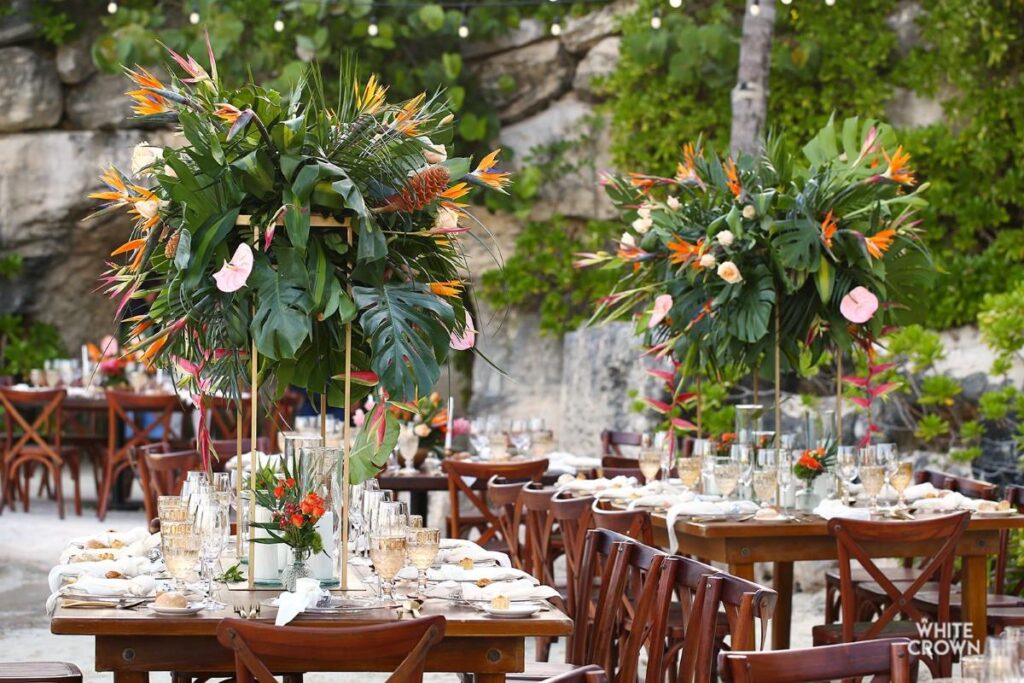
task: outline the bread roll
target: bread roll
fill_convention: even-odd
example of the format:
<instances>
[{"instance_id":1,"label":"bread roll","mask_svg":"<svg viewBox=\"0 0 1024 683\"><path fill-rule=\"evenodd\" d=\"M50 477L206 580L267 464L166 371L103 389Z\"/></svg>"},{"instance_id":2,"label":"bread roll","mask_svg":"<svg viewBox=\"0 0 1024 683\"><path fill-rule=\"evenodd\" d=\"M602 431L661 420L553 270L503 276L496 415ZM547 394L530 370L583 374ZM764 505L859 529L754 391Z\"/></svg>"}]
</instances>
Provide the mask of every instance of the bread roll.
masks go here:
<instances>
[{"instance_id":1,"label":"bread roll","mask_svg":"<svg viewBox=\"0 0 1024 683\"><path fill-rule=\"evenodd\" d=\"M172 591L170 592L165 592L158 595L154 604L159 607L184 608L188 608L188 602L183 594Z\"/></svg>"}]
</instances>

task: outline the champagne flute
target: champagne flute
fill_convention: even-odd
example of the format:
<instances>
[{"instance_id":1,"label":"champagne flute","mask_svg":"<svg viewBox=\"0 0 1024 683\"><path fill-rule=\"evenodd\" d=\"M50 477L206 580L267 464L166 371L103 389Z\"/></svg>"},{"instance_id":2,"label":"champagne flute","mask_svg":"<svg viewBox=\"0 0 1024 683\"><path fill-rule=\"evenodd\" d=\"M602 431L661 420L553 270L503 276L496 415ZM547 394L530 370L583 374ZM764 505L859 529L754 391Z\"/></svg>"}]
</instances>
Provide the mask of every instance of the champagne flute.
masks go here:
<instances>
[{"instance_id":1,"label":"champagne flute","mask_svg":"<svg viewBox=\"0 0 1024 683\"><path fill-rule=\"evenodd\" d=\"M728 457L719 457L715 459L714 470L714 479L716 487L724 499L728 500L730 496L737 487L739 483L740 473L740 464Z\"/></svg>"},{"instance_id":2,"label":"champagne flute","mask_svg":"<svg viewBox=\"0 0 1024 683\"><path fill-rule=\"evenodd\" d=\"M885 470L886 483L894 488L892 484L892 477L896 473L899 462L898 454L894 443L882 443L874 446L880 462L884 466ZM886 495L888 499L888 493Z\"/></svg>"},{"instance_id":3,"label":"champagne flute","mask_svg":"<svg viewBox=\"0 0 1024 683\"><path fill-rule=\"evenodd\" d=\"M730 455L733 461L737 463L739 475L738 482L738 486L742 486L744 493L752 483L753 465L752 454L753 450L753 446L749 444L737 444L730 446Z\"/></svg>"},{"instance_id":4,"label":"champagne flute","mask_svg":"<svg viewBox=\"0 0 1024 683\"><path fill-rule=\"evenodd\" d=\"M427 590L427 571L439 554L440 530L433 528L415 528L410 526L406 532L406 552L409 563L418 570L418 592L422 594Z\"/></svg>"},{"instance_id":5,"label":"champagne flute","mask_svg":"<svg viewBox=\"0 0 1024 683\"><path fill-rule=\"evenodd\" d=\"M227 605L214 599L213 580L216 565L225 546L230 527L226 505L222 504L212 488L197 505L194 524L199 537L201 554L201 576L205 576L206 607L214 609L222 609Z\"/></svg>"},{"instance_id":6,"label":"champagne flute","mask_svg":"<svg viewBox=\"0 0 1024 683\"><path fill-rule=\"evenodd\" d=\"M836 469L843 484L844 497L854 498L849 495L854 481L858 476L860 468L860 458L857 448L853 446L838 446L836 456Z\"/></svg>"}]
</instances>

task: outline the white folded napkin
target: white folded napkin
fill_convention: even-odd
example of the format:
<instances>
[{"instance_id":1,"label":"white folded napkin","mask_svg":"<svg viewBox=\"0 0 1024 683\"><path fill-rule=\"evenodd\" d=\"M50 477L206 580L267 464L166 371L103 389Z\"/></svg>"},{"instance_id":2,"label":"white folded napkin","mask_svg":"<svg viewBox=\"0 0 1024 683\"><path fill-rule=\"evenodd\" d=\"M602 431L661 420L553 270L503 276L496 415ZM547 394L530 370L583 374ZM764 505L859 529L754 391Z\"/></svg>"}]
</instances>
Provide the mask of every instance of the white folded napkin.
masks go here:
<instances>
[{"instance_id":1,"label":"white folded napkin","mask_svg":"<svg viewBox=\"0 0 1024 683\"><path fill-rule=\"evenodd\" d=\"M627 487L632 488L636 487L637 481L635 477L617 476L611 479L604 478L588 479L577 479L571 476L564 475L557 480L555 487L559 490L563 490L584 493L593 493L613 488L623 488Z\"/></svg>"},{"instance_id":2,"label":"white folded napkin","mask_svg":"<svg viewBox=\"0 0 1024 683\"><path fill-rule=\"evenodd\" d=\"M73 583L60 588L59 592L65 595L70 594L88 596L150 597L156 594L157 580L150 576L139 576L129 579L108 579L85 575L80 577Z\"/></svg>"},{"instance_id":3,"label":"white folded napkin","mask_svg":"<svg viewBox=\"0 0 1024 683\"><path fill-rule=\"evenodd\" d=\"M558 596L559 592L549 586L535 584L526 580L520 580L511 582L495 583L481 588L471 583L463 584L452 582L439 583L428 591L428 597L447 598L453 590L457 590L461 587L463 598L472 601L489 601L500 595L506 596L511 600L545 600Z\"/></svg>"},{"instance_id":4,"label":"white folded napkin","mask_svg":"<svg viewBox=\"0 0 1024 683\"><path fill-rule=\"evenodd\" d=\"M904 498L908 501L913 501L924 498L933 498L946 495L952 492L937 489L931 482L924 482L924 483L908 486L904 491Z\"/></svg>"},{"instance_id":5,"label":"white folded napkin","mask_svg":"<svg viewBox=\"0 0 1024 683\"><path fill-rule=\"evenodd\" d=\"M548 474L559 472L575 475L579 470L590 470L599 468L601 464L600 458L582 456L578 456L571 453L557 452L548 453L546 457L549 461Z\"/></svg>"},{"instance_id":6,"label":"white folded napkin","mask_svg":"<svg viewBox=\"0 0 1024 683\"><path fill-rule=\"evenodd\" d=\"M839 500L829 498L822 501L812 512L826 520L834 518L869 520L871 516L869 508L860 508L848 506L844 504Z\"/></svg>"},{"instance_id":7,"label":"white folded napkin","mask_svg":"<svg viewBox=\"0 0 1024 683\"><path fill-rule=\"evenodd\" d=\"M468 558L476 562L492 560L502 567L511 567L511 561L507 554L495 551L488 551L472 541L464 539L441 539L437 562L441 564L459 564L462 559Z\"/></svg>"},{"instance_id":8,"label":"white folded napkin","mask_svg":"<svg viewBox=\"0 0 1024 683\"><path fill-rule=\"evenodd\" d=\"M969 498L957 492L948 492L947 494L939 497L929 498L921 498L914 501L912 506L915 511L922 512L943 512L961 510L971 510L973 511L978 509L979 500Z\"/></svg>"},{"instance_id":9,"label":"white folded napkin","mask_svg":"<svg viewBox=\"0 0 1024 683\"><path fill-rule=\"evenodd\" d=\"M296 581L296 590L292 592L285 591L277 598L277 615L275 619L275 626L284 626L309 607L315 606L324 591L320 587L319 580L310 578L301 578Z\"/></svg>"},{"instance_id":10,"label":"white folded napkin","mask_svg":"<svg viewBox=\"0 0 1024 683\"><path fill-rule=\"evenodd\" d=\"M156 574L164 570L164 565L162 561L152 562L146 557L123 557L116 560L107 560L96 562L82 562L55 566L49 571L48 582L51 592L57 591L66 578L78 578L84 576L99 578L106 578L106 574L110 572L116 572L129 579L139 576Z\"/></svg>"},{"instance_id":11,"label":"white folded napkin","mask_svg":"<svg viewBox=\"0 0 1024 683\"><path fill-rule=\"evenodd\" d=\"M427 577L429 581L438 582L454 581L459 582L473 582L484 580L495 582L504 582L520 580L526 580L536 584L538 580L528 573L514 568L488 566L476 567L467 570L457 565L446 564L436 568L427 569ZM399 572L398 577L404 580L415 580L418 576L417 570L413 567L405 567Z\"/></svg>"},{"instance_id":12,"label":"white folded napkin","mask_svg":"<svg viewBox=\"0 0 1024 683\"><path fill-rule=\"evenodd\" d=\"M145 539L151 536L148 530L144 527L139 526L123 532L110 530L97 534L87 536L83 536L72 539L68 544L72 546L85 547L91 541L99 542L103 547L108 548L116 544L120 547L124 547Z\"/></svg>"},{"instance_id":13,"label":"white folded napkin","mask_svg":"<svg viewBox=\"0 0 1024 683\"><path fill-rule=\"evenodd\" d=\"M759 508L757 504L751 501L722 501L693 500L679 503L670 507L666 513L666 525L671 532L667 534L671 553L675 554L678 549L678 542L674 530L676 521L679 516L703 516L726 515L739 515L756 513Z\"/></svg>"},{"instance_id":14,"label":"white folded napkin","mask_svg":"<svg viewBox=\"0 0 1024 683\"><path fill-rule=\"evenodd\" d=\"M628 509L641 508L656 508L658 507L669 508L675 505L688 502L695 500L695 496L692 492L672 491L664 493L658 493L643 495L630 501L628 505Z\"/></svg>"}]
</instances>

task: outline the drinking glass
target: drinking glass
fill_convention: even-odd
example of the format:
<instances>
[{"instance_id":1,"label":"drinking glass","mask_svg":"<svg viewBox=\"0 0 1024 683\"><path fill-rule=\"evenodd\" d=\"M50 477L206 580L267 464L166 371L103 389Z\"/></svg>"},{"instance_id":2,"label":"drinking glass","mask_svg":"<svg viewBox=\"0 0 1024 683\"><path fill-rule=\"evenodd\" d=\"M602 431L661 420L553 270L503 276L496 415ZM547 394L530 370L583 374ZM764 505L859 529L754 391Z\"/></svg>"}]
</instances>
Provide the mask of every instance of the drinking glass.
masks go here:
<instances>
[{"instance_id":1,"label":"drinking glass","mask_svg":"<svg viewBox=\"0 0 1024 683\"><path fill-rule=\"evenodd\" d=\"M415 457L419 447L419 438L415 432L415 424L408 422L401 425L397 445L400 462L404 464L397 474L404 475L416 474L417 470L414 466Z\"/></svg>"},{"instance_id":2,"label":"drinking glass","mask_svg":"<svg viewBox=\"0 0 1024 683\"><path fill-rule=\"evenodd\" d=\"M870 497L870 506L873 511L878 509L878 497L885 483L885 467L873 445L861 449L860 477L866 495Z\"/></svg>"},{"instance_id":3,"label":"drinking glass","mask_svg":"<svg viewBox=\"0 0 1024 683\"><path fill-rule=\"evenodd\" d=\"M703 461L701 457L695 455L691 457L678 458L676 465L681 484L688 490L693 490L699 481L702 473Z\"/></svg>"},{"instance_id":4,"label":"drinking glass","mask_svg":"<svg viewBox=\"0 0 1024 683\"><path fill-rule=\"evenodd\" d=\"M969 655L961 658L961 677L964 679L973 679L977 681L981 681L985 680L986 672L986 661L984 655Z\"/></svg>"},{"instance_id":5,"label":"drinking glass","mask_svg":"<svg viewBox=\"0 0 1024 683\"><path fill-rule=\"evenodd\" d=\"M504 431L500 430L493 430L488 432L488 439L487 456L490 461L503 461L508 459L508 437Z\"/></svg>"},{"instance_id":6,"label":"drinking glass","mask_svg":"<svg viewBox=\"0 0 1024 683\"><path fill-rule=\"evenodd\" d=\"M735 406L735 424L734 429L736 437L736 443L744 445L754 445L754 433L761 431L762 420L764 413L764 406L760 404L743 404Z\"/></svg>"},{"instance_id":7,"label":"drinking glass","mask_svg":"<svg viewBox=\"0 0 1024 683\"><path fill-rule=\"evenodd\" d=\"M469 437L470 443L475 453L482 456L485 452L489 443L487 432L487 417L474 417L470 423L470 432Z\"/></svg>"},{"instance_id":8,"label":"drinking glass","mask_svg":"<svg viewBox=\"0 0 1024 683\"><path fill-rule=\"evenodd\" d=\"M913 473L912 463L908 461L897 462L895 471L890 476L890 484L898 493L897 507L902 509L907 507L904 495L905 489L909 486L912 479Z\"/></svg>"},{"instance_id":9,"label":"drinking glass","mask_svg":"<svg viewBox=\"0 0 1024 683\"><path fill-rule=\"evenodd\" d=\"M513 420L510 424L509 437L518 454L523 455L528 455L532 441L528 426L528 422L524 420Z\"/></svg>"},{"instance_id":10,"label":"drinking glass","mask_svg":"<svg viewBox=\"0 0 1024 683\"><path fill-rule=\"evenodd\" d=\"M375 520L375 527L371 529L371 533L375 533L379 531L394 528L402 529L404 535L404 529L408 527L408 507L407 503L400 501L393 500L380 503Z\"/></svg>"},{"instance_id":11,"label":"drinking glass","mask_svg":"<svg viewBox=\"0 0 1024 683\"><path fill-rule=\"evenodd\" d=\"M217 497L218 501L226 506L230 506L233 500L234 490L231 473L227 472L213 472L210 483L211 489Z\"/></svg>"},{"instance_id":12,"label":"drinking glass","mask_svg":"<svg viewBox=\"0 0 1024 683\"><path fill-rule=\"evenodd\" d=\"M129 384L133 392L138 393L142 393L148 384L148 374L140 369L129 373L128 378Z\"/></svg>"},{"instance_id":13,"label":"drinking glass","mask_svg":"<svg viewBox=\"0 0 1024 683\"><path fill-rule=\"evenodd\" d=\"M423 516L410 514L408 517L408 528L424 528L424 523Z\"/></svg>"},{"instance_id":14,"label":"drinking glass","mask_svg":"<svg viewBox=\"0 0 1024 683\"><path fill-rule=\"evenodd\" d=\"M770 507L776 495L778 487L778 471L775 466L759 468L753 472L753 487L755 495L763 507Z\"/></svg>"},{"instance_id":15,"label":"drinking glass","mask_svg":"<svg viewBox=\"0 0 1024 683\"><path fill-rule=\"evenodd\" d=\"M382 505L392 500L392 492L388 490L366 490L363 495L363 523L366 534L373 533L377 525L378 514Z\"/></svg>"},{"instance_id":16,"label":"drinking glass","mask_svg":"<svg viewBox=\"0 0 1024 683\"><path fill-rule=\"evenodd\" d=\"M986 682L997 683L1009 683L1019 681L1016 674L1016 666L1018 654L1017 649L1017 643L1004 638L989 637L986 642L985 651L985 658Z\"/></svg>"},{"instance_id":17,"label":"drinking glass","mask_svg":"<svg viewBox=\"0 0 1024 683\"><path fill-rule=\"evenodd\" d=\"M651 447L640 450L638 458L639 462L639 468L647 484L652 483L657 477L661 469L661 452Z\"/></svg>"},{"instance_id":18,"label":"drinking glass","mask_svg":"<svg viewBox=\"0 0 1024 683\"><path fill-rule=\"evenodd\" d=\"M439 551L440 535L440 530L433 528L414 528L410 526L406 533L406 552L409 563L418 570L418 581L417 590L422 594L427 590L427 571L437 557Z\"/></svg>"},{"instance_id":19,"label":"drinking glass","mask_svg":"<svg viewBox=\"0 0 1024 683\"><path fill-rule=\"evenodd\" d=\"M201 554L201 576L205 577L206 607L214 609L223 609L226 605L214 599L213 582L215 568L224 549L230 530L227 506L221 503L211 490L199 503L196 510L194 524L199 537Z\"/></svg>"},{"instance_id":20,"label":"drinking glass","mask_svg":"<svg viewBox=\"0 0 1024 683\"><path fill-rule=\"evenodd\" d=\"M166 522L161 518L161 550L164 562L168 572L175 581L175 589L184 593L185 582L192 577L195 568L200 556L200 540L191 519L187 514L187 506L181 506L181 510L186 518L179 520L170 519Z\"/></svg>"},{"instance_id":21,"label":"drinking glass","mask_svg":"<svg viewBox=\"0 0 1024 683\"><path fill-rule=\"evenodd\" d=\"M406 552L406 538L404 532L399 529L387 528L371 534L369 543L370 549L370 557L381 584L380 595L389 600L394 601L395 578L404 565Z\"/></svg>"},{"instance_id":22,"label":"drinking glass","mask_svg":"<svg viewBox=\"0 0 1024 683\"><path fill-rule=\"evenodd\" d=\"M754 446L747 444L741 444L737 443L730 446L730 456L733 461L737 463L739 470L739 475L738 484L743 486L744 493L750 487L752 479L753 469L753 462L752 455Z\"/></svg>"},{"instance_id":23,"label":"drinking glass","mask_svg":"<svg viewBox=\"0 0 1024 683\"><path fill-rule=\"evenodd\" d=\"M854 480L858 477L860 469L860 460L858 449L853 446L838 446L836 456L836 470L842 482L844 491L844 498L849 496Z\"/></svg>"},{"instance_id":24,"label":"drinking glass","mask_svg":"<svg viewBox=\"0 0 1024 683\"><path fill-rule=\"evenodd\" d=\"M716 487L724 499L728 499L738 485L740 476L740 464L728 457L719 457L714 459L714 465L713 474Z\"/></svg>"}]
</instances>

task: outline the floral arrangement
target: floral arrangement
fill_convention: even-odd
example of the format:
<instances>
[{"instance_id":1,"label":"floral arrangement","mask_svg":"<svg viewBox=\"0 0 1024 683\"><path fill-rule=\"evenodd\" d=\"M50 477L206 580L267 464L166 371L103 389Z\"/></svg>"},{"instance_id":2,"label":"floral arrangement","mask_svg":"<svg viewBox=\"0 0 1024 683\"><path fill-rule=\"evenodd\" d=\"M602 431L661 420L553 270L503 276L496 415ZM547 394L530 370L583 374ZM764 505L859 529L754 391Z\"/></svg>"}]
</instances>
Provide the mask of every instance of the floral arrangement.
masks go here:
<instances>
[{"instance_id":1,"label":"floral arrangement","mask_svg":"<svg viewBox=\"0 0 1024 683\"><path fill-rule=\"evenodd\" d=\"M719 436L719 438L713 442L713 447L717 455L722 457L731 455L731 449L736 440L736 434L733 432L725 432Z\"/></svg>"},{"instance_id":2,"label":"floral arrangement","mask_svg":"<svg viewBox=\"0 0 1024 683\"><path fill-rule=\"evenodd\" d=\"M830 469L834 461L835 449L829 446L825 446L805 450L793 467L793 473L799 479L808 482L813 480Z\"/></svg>"},{"instance_id":3,"label":"floral arrangement","mask_svg":"<svg viewBox=\"0 0 1024 683\"><path fill-rule=\"evenodd\" d=\"M112 167L101 176L108 189L91 196L107 203L98 213L125 210L135 219L131 238L114 251L104 281L106 294L118 300L117 317L124 325L128 352L139 352L141 361L179 368L194 394L219 393L237 399L248 384L251 349L257 350L259 388L297 386L326 397L331 406L343 406L345 380L352 382L352 402L375 390L382 400L415 401L435 384L450 351L474 347L476 330L469 312L466 267L458 236L472 229L465 198L475 186L504 192L510 175L498 169L496 150L471 167L470 159L449 156L454 118L442 93L389 102L388 89L373 76L360 80L355 64L343 63L339 101L327 104L316 68L287 95L250 83L231 89L221 82L208 37L208 66L169 50L181 73L165 83L143 68L127 69L135 113L148 121L178 125L181 146L135 148L130 174ZM365 422L379 431L367 435L359 456L371 460L351 472L369 473L384 462L397 437L397 421L385 410ZM125 317L132 300L148 301L146 312Z\"/></svg>"},{"instance_id":4,"label":"floral arrangement","mask_svg":"<svg viewBox=\"0 0 1024 683\"><path fill-rule=\"evenodd\" d=\"M266 530L268 538L254 538L254 542L268 544L286 544L295 551L317 554L323 551L323 541L315 527L320 518L325 514L325 500L314 491L305 491L299 483L302 479L302 472L294 465L290 467L284 462L282 476L271 467L264 467L257 472L256 489L256 503L271 512L271 522L253 522L252 526Z\"/></svg>"},{"instance_id":5,"label":"floral arrangement","mask_svg":"<svg viewBox=\"0 0 1024 683\"><path fill-rule=\"evenodd\" d=\"M832 120L802 149L802 158L788 151L780 137L769 138L763 156L722 159L697 145L685 145L675 177L667 178L634 173L604 179L605 188L629 225L614 252L580 254L576 266L614 268L622 274L615 288L600 301L594 320L613 320L634 316L651 354L671 356L684 376L700 372L719 377L734 369L755 369L779 347L786 368L798 368L804 350L816 361L824 352L872 342L885 327L911 321L923 312L916 302L934 277L929 253L919 238L915 211L925 204L908 161L890 126L853 118L836 125Z\"/></svg>"},{"instance_id":6,"label":"floral arrangement","mask_svg":"<svg viewBox=\"0 0 1024 683\"><path fill-rule=\"evenodd\" d=\"M90 342L86 345L90 362L95 363L101 379L100 384L105 387L120 387L129 384L126 372L127 366L134 360L130 356L121 354L120 348L116 338L110 335L105 335L98 345Z\"/></svg>"},{"instance_id":7,"label":"floral arrangement","mask_svg":"<svg viewBox=\"0 0 1024 683\"><path fill-rule=\"evenodd\" d=\"M392 412L400 422L411 422L415 424L413 431L419 437L420 448L439 450L443 446L445 433L447 433L448 409L443 403L442 398L438 392L433 392L429 395L413 402L405 403L393 403Z\"/></svg>"}]
</instances>

